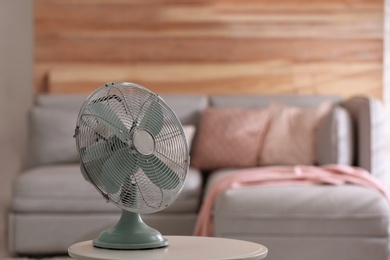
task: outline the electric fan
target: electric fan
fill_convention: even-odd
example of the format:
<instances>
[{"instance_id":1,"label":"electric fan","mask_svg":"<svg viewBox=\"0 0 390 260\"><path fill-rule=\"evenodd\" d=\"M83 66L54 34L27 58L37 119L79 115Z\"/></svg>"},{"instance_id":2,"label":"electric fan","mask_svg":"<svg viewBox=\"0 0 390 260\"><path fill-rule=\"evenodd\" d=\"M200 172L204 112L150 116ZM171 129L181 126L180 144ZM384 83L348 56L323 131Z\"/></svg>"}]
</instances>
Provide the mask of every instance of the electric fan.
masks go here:
<instances>
[{"instance_id":1,"label":"electric fan","mask_svg":"<svg viewBox=\"0 0 390 260\"><path fill-rule=\"evenodd\" d=\"M80 168L85 179L94 185L106 200L122 209L122 214L118 223L113 227L104 231L93 242L93 246L112 249L145 249L162 247L168 245L168 241L156 230L148 226L142 221L140 214L157 212L169 206L178 196L184 184L189 164L189 155L187 143L181 123L174 113L158 95L139 85L125 82L118 83L108 83L94 91L86 100L80 110L77 121L75 133L76 144L80 159Z\"/></svg>"}]
</instances>

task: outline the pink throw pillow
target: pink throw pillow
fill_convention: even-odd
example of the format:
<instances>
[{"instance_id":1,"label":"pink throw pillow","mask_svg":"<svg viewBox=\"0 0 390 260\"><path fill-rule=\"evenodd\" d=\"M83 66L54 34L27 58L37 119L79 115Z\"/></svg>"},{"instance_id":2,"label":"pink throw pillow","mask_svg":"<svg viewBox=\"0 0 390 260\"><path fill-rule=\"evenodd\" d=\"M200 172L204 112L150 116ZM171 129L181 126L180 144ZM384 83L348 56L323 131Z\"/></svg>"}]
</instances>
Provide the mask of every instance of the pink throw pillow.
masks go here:
<instances>
[{"instance_id":1,"label":"pink throw pillow","mask_svg":"<svg viewBox=\"0 0 390 260\"><path fill-rule=\"evenodd\" d=\"M321 120L331 109L331 102L325 102L315 107L300 107L288 106L276 103L270 104L271 118L270 125L266 134L265 141L259 156L259 165L314 165L317 161L315 150L315 137L318 130L318 126Z\"/></svg>"},{"instance_id":2,"label":"pink throw pillow","mask_svg":"<svg viewBox=\"0 0 390 260\"><path fill-rule=\"evenodd\" d=\"M251 109L229 108L207 108L204 112L201 119L191 159L191 164L203 170L211 170L219 168L232 167L253 167L257 165L257 157L263 141L268 125L270 113L268 109Z\"/></svg>"}]
</instances>

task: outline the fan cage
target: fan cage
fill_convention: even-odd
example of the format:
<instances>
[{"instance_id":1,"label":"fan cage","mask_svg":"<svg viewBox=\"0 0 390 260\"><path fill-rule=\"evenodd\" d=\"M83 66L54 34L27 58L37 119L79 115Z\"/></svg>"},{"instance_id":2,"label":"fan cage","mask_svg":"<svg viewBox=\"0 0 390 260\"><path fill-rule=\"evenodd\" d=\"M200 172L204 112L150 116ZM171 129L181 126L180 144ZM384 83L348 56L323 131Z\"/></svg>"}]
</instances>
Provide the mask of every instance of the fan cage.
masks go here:
<instances>
[{"instance_id":1,"label":"fan cage","mask_svg":"<svg viewBox=\"0 0 390 260\"><path fill-rule=\"evenodd\" d=\"M76 143L82 166L85 170L89 180L106 199L123 209L138 213L151 213L162 210L172 204L179 194L183 186L188 171L189 161L189 153L187 143L181 123L175 114L159 96L143 87L132 83L108 83L95 91L87 98L80 110L76 127ZM153 151L149 154L142 154L135 148L133 138L135 133L141 130L146 131L153 139ZM97 114L94 108L98 104L103 108L101 114ZM118 118L121 123L116 122Z\"/></svg>"}]
</instances>

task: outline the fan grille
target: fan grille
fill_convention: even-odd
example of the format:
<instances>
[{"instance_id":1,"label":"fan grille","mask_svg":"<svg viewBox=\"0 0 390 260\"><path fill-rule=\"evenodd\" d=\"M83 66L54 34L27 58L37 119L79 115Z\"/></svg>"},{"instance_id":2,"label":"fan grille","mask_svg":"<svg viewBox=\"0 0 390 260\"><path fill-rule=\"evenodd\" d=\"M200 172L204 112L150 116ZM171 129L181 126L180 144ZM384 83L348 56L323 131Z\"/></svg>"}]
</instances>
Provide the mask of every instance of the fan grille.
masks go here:
<instances>
[{"instance_id":1,"label":"fan grille","mask_svg":"<svg viewBox=\"0 0 390 260\"><path fill-rule=\"evenodd\" d=\"M130 83L109 83L93 92L84 103L80 111L76 128L76 141L81 163L89 180L100 192L107 199L123 209L139 213L151 213L164 209L176 199L182 188L188 171L189 159L187 142L180 122L174 113L158 95L138 85Z\"/></svg>"}]
</instances>

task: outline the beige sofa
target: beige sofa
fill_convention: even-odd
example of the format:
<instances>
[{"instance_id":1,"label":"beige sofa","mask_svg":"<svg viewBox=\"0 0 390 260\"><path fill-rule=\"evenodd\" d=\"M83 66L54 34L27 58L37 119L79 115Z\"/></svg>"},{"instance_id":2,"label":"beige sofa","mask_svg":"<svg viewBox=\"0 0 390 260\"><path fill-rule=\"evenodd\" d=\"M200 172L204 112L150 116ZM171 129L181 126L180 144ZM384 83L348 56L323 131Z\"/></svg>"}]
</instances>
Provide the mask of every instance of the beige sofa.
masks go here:
<instances>
[{"instance_id":1,"label":"beige sofa","mask_svg":"<svg viewBox=\"0 0 390 260\"><path fill-rule=\"evenodd\" d=\"M354 185L333 186L329 185L306 186L250 187L227 190L216 201L213 213L214 231L215 236L243 239L262 243L270 249L267 259L298 259L302 260L317 259L389 259L389 206L385 198L377 191ZM73 137L77 114L86 95L40 95L29 113L29 135L30 147L28 168L16 179L9 215L9 249L13 254L33 255L64 254L70 245L80 241L93 239L104 229L116 223L121 211L105 201L93 187L83 179L79 169L77 153ZM234 107L247 108L266 107L273 101L293 106L313 107L327 99L336 106L323 122L316 138L317 148L315 152L319 163L352 164L366 169L384 183L388 182L385 167L383 121L383 109L379 101L363 97L344 100L336 96L226 96L172 95L161 95L177 114L183 125L193 125L198 128L202 113L208 106L221 108ZM223 176L231 173L234 169L222 168L205 171L191 166L187 181L181 194L175 203L162 212L143 216L144 221L166 235L192 235L199 208L206 189ZM195 136L192 146L196 144L199 136Z\"/></svg>"}]
</instances>

